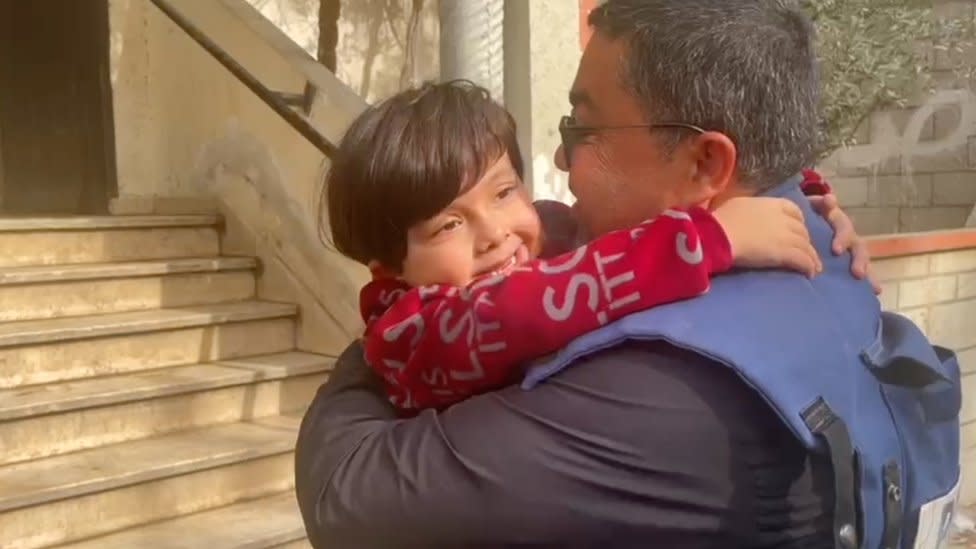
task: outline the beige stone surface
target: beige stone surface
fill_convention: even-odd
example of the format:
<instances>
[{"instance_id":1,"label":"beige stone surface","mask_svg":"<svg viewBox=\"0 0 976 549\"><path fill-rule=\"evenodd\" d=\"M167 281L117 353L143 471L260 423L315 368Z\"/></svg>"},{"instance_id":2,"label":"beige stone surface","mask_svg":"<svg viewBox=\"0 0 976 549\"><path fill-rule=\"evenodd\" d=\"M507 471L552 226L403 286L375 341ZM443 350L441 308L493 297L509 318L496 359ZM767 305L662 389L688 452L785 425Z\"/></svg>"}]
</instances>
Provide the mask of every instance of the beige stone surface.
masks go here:
<instances>
[{"instance_id":1,"label":"beige stone surface","mask_svg":"<svg viewBox=\"0 0 976 549\"><path fill-rule=\"evenodd\" d=\"M33 416L0 423L0 463L11 463L55 455L110 444L221 423L228 423L277 414L282 411L302 410L326 378L325 373L299 376L174 395L79 410L68 413Z\"/></svg>"},{"instance_id":2,"label":"beige stone surface","mask_svg":"<svg viewBox=\"0 0 976 549\"><path fill-rule=\"evenodd\" d=\"M8 217L0 218L0 232L27 232L65 230L83 230L151 228L200 227L211 227L219 223L219 218L216 214L204 215L144 215L128 216L124 215L102 216L28 217Z\"/></svg>"},{"instance_id":3,"label":"beige stone surface","mask_svg":"<svg viewBox=\"0 0 976 549\"><path fill-rule=\"evenodd\" d=\"M973 319L976 319L976 298L962 301L937 305L931 308L927 335L936 343L952 349L961 349L976 346L976 329L974 329Z\"/></svg>"},{"instance_id":4,"label":"beige stone surface","mask_svg":"<svg viewBox=\"0 0 976 549\"><path fill-rule=\"evenodd\" d=\"M899 292L900 282L896 281L881 282L881 293L878 297L881 303L882 309L890 311L898 309Z\"/></svg>"},{"instance_id":5,"label":"beige stone surface","mask_svg":"<svg viewBox=\"0 0 976 549\"><path fill-rule=\"evenodd\" d=\"M333 361L325 357L305 353L289 352L200 365L178 366L110 376L101 376L72 381L0 389L0 422L44 414L61 413L95 407L105 406L251 383L262 380L273 380L291 376L325 372L331 368Z\"/></svg>"},{"instance_id":6,"label":"beige stone surface","mask_svg":"<svg viewBox=\"0 0 976 549\"><path fill-rule=\"evenodd\" d=\"M111 279L169 274L201 273L235 271L250 271L257 267L257 261L251 257L212 257L114 263L62 265L40 265L0 268L0 285L64 281Z\"/></svg>"},{"instance_id":7,"label":"beige stone surface","mask_svg":"<svg viewBox=\"0 0 976 549\"><path fill-rule=\"evenodd\" d=\"M899 208L893 207L853 207L845 209L852 219L859 233L866 235L871 235L886 234L898 231L899 225Z\"/></svg>"},{"instance_id":8,"label":"beige stone surface","mask_svg":"<svg viewBox=\"0 0 976 549\"><path fill-rule=\"evenodd\" d=\"M963 471L959 499L965 506L976 501L976 474L971 473L976 470L976 447L972 446L964 446L961 466Z\"/></svg>"},{"instance_id":9,"label":"beige stone surface","mask_svg":"<svg viewBox=\"0 0 976 549\"><path fill-rule=\"evenodd\" d=\"M307 539L303 539L275 546L269 549L313 549L310 543Z\"/></svg>"},{"instance_id":10,"label":"beige stone surface","mask_svg":"<svg viewBox=\"0 0 976 549\"><path fill-rule=\"evenodd\" d=\"M932 272L937 273L955 273L969 271L976 271L976 249L969 249L957 251L947 252L936 254L932 256Z\"/></svg>"},{"instance_id":11,"label":"beige stone surface","mask_svg":"<svg viewBox=\"0 0 976 549\"><path fill-rule=\"evenodd\" d=\"M964 374L969 374L976 373L976 347L972 347L967 349L960 349L956 351L959 359L961 369Z\"/></svg>"},{"instance_id":12,"label":"beige stone surface","mask_svg":"<svg viewBox=\"0 0 976 549\"><path fill-rule=\"evenodd\" d=\"M181 307L243 301L254 298L256 282L253 273L245 271L231 272L198 273L91 280L62 281L15 285L0 285L0 322L148 310L171 307Z\"/></svg>"},{"instance_id":13,"label":"beige stone surface","mask_svg":"<svg viewBox=\"0 0 976 549\"><path fill-rule=\"evenodd\" d=\"M198 549L202 548L211 549L271 548L302 540L305 534L293 493L287 492L179 519L145 526L108 536L64 546L60 549ZM226 525L234 525L231 529Z\"/></svg>"},{"instance_id":14,"label":"beige stone surface","mask_svg":"<svg viewBox=\"0 0 976 549\"><path fill-rule=\"evenodd\" d=\"M289 304L250 301L238 303L221 304L97 315L0 323L0 346L61 342L79 339L111 336L199 326L222 323L290 317L296 313L296 306Z\"/></svg>"},{"instance_id":15,"label":"beige stone surface","mask_svg":"<svg viewBox=\"0 0 976 549\"><path fill-rule=\"evenodd\" d=\"M219 252L219 239L217 231L211 227L179 227L175 228L146 228L102 230L0 232L0 267L39 265L94 263L216 256Z\"/></svg>"},{"instance_id":16,"label":"beige stone surface","mask_svg":"<svg viewBox=\"0 0 976 549\"><path fill-rule=\"evenodd\" d=\"M210 198L229 216L224 251L261 257L263 268L257 291L260 298L302 304L298 341L301 348L335 355L362 330L356 303L359 287L366 280L365 269L355 267L319 241L316 207L324 156L320 153L149 3L116 1L110 4L113 35L113 101L115 110L120 198L115 203L175 200L192 194ZM323 134L336 141L352 118L365 107L365 102L241 0L190 1L175 0L171 3L263 82L277 90L300 93L309 79L318 90L310 117Z\"/></svg>"},{"instance_id":17,"label":"beige stone surface","mask_svg":"<svg viewBox=\"0 0 976 549\"><path fill-rule=\"evenodd\" d=\"M192 364L268 353L283 352L294 348L294 320L290 318L273 318L223 324L214 324L167 330L70 341L0 348L0 388L130 372L168 366Z\"/></svg>"},{"instance_id":18,"label":"beige stone surface","mask_svg":"<svg viewBox=\"0 0 976 549\"><path fill-rule=\"evenodd\" d=\"M77 497L254 459L292 452L297 429L276 428L250 423L235 423L181 432L163 436L111 445L54 457L0 467L0 513L68 498Z\"/></svg>"},{"instance_id":19,"label":"beige stone surface","mask_svg":"<svg viewBox=\"0 0 976 549\"><path fill-rule=\"evenodd\" d=\"M959 173L939 174L934 175L933 200L934 205L966 206L971 208L976 202L976 172L963 172Z\"/></svg>"},{"instance_id":20,"label":"beige stone surface","mask_svg":"<svg viewBox=\"0 0 976 549\"><path fill-rule=\"evenodd\" d=\"M958 275L958 298L969 298L976 297L976 272L969 273L965 273Z\"/></svg>"},{"instance_id":21,"label":"beige stone surface","mask_svg":"<svg viewBox=\"0 0 976 549\"><path fill-rule=\"evenodd\" d=\"M924 277L929 273L930 259L928 255L918 255L905 257L877 260L872 263L872 274L881 282L911 278Z\"/></svg>"},{"instance_id":22,"label":"beige stone surface","mask_svg":"<svg viewBox=\"0 0 976 549\"><path fill-rule=\"evenodd\" d=\"M242 462L226 466L134 485L114 490L53 502L40 507L29 507L5 513L0 521L0 539L4 539L4 549L35 549L72 541L202 511L252 498L267 496L289 490L293 485L293 456L286 453ZM252 528L260 532L274 531L274 526L268 523L274 509L265 508L244 521L209 525L212 534L216 531L234 531L243 528ZM188 529L175 525L166 530L169 536L176 536L192 542L195 547L212 547L198 544L205 538L196 536ZM133 545L116 547L143 548L153 547L144 541ZM113 545L95 542L90 547L106 548ZM300 520L296 514L292 520Z\"/></svg>"},{"instance_id":23,"label":"beige stone surface","mask_svg":"<svg viewBox=\"0 0 976 549\"><path fill-rule=\"evenodd\" d=\"M901 175L895 176L879 176L866 178L868 182L868 205L876 206L930 205L932 200L933 176L929 174L921 174L910 178L905 178Z\"/></svg>"},{"instance_id":24,"label":"beige stone surface","mask_svg":"<svg viewBox=\"0 0 976 549\"><path fill-rule=\"evenodd\" d=\"M967 424L976 421L976 399L964 399L960 420L963 424ZM976 375L965 375L962 379L963 393L969 395L976 394ZM976 447L976 440L972 440L972 445Z\"/></svg>"},{"instance_id":25,"label":"beige stone surface","mask_svg":"<svg viewBox=\"0 0 976 549\"><path fill-rule=\"evenodd\" d=\"M842 206L846 208L857 207L863 207L868 204L869 188L869 179L866 175L861 177L835 178L830 178L830 183Z\"/></svg>"},{"instance_id":26,"label":"beige stone surface","mask_svg":"<svg viewBox=\"0 0 976 549\"><path fill-rule=\"evenodd\" d=\"M972 206L941 206L939 207L904 207L899 210L899 232L905 233L931 231L964 227L971 210Z\"/></svg>"},{"instance_id":27,"label":"beige stone surface","mask_svg":"<svg viewBox=\"0 0 976 549\"><path fill-rule=\"evenodd\" d=\"M908 308L922 306L929 304L953 301L956 297L958 279L954 275L944 275L904 281L900 283L898 297L898 308Z\"/></svg>"}]
</instances>

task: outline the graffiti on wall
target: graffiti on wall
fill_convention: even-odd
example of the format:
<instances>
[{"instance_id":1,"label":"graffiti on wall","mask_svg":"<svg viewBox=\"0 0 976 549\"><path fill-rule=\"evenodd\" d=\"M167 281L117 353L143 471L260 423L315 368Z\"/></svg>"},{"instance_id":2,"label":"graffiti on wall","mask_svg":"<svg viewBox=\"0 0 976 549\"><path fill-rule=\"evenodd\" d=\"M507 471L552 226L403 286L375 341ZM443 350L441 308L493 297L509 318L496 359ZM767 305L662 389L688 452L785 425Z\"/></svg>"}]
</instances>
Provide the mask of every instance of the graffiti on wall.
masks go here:
<instances>
[{"instance_id":1,"label":"graffiti on wall","mask_svg":"<svg viewBox=\"0 0 976 549\"><path fill-rule=\"evenodd\" d=\"M894 162L900 163L900 171L907 192L911 192L914 187L913 177L917 173L916 164L941 157L962 156L960 169L976 169L976 93L966 88L935 91L929 99L911 113L903 130L899 131L893 113L884 113L877 115L870 142L838 150L824 164L829 169L863 169L877 174L882 166ZM954 112L958 116L953 116L954 125L949 128L939 128L939 134L933 139L926 139L926 134L940 112ZM967 222L967 226L976 226L976 205ZM973 185L976 185L976 172L973 173Z\"/></svg>"}]
</instances>

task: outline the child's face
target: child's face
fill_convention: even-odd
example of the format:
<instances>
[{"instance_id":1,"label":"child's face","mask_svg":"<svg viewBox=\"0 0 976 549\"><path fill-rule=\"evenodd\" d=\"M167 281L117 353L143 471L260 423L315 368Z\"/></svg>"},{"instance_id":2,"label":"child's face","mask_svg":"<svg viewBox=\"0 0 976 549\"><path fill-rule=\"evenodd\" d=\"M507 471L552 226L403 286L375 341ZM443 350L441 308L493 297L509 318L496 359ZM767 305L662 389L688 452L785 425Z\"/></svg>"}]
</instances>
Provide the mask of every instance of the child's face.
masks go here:
<instances>
[{"instance_id":1,"label":"child's face","mask_svg":"<svg viewBox=\"0 0 976 549\"><path fill-rule=\"evenodd\" d=\"M540 221L526 189L505 154L490 167L479 181L437 215L412 227L407 234L407 254L401 270L401 278L413 286L440 284L463 286L481 276L499 272L504 273L519 265L535 258L541 246L541 230Z\"/></svg>"}]
</instances>

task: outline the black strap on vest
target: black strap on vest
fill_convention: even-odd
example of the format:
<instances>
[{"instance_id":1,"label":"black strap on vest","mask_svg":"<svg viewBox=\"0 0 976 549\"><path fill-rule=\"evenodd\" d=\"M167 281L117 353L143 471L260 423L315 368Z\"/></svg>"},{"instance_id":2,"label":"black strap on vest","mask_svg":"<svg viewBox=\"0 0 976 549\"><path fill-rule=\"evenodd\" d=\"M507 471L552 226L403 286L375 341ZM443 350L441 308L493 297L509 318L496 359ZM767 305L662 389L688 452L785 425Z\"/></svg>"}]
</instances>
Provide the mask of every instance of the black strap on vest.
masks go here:
<instances>
[{"instance_id":1,"label":"black strap on vest","mask_svg":"<svg viewBox=\"0 0 976 549\"><path fill-rule=\"evenodd\" d=\"M816 402L804 411L801 416L807 426L813 434L822 438L830 455L834 478L834 549L858 549L859 543L856 498L856 482L854 450L846 424L836 415L822 398L818 398Z\"/></svg>"},{"instance_id":2,"label":"black strap on vest","mask_svg":"<svg viewBox=\"0 0 976 549\"><path fill-rule=\"evenodd\" d=\"M903 514L901 480L900 469L897 462L891 460L883 468L883 487L885 492L884 503L884 509L885 519L882 542L882 549L897 549L903 528Z\"/></svg>"}]
</instances>

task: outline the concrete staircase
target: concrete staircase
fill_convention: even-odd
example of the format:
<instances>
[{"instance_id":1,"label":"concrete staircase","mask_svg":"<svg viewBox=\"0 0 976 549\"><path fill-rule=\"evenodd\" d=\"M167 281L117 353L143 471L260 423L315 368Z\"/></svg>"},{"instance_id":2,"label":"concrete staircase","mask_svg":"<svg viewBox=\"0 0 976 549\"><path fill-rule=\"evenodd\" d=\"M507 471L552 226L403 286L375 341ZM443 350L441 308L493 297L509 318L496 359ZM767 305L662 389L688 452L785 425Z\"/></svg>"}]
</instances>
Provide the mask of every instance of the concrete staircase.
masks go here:
<instances>
[{"instance_id":1,"label":"concrete staircase","mask_svg":"<svg viewBox=\"0 0 976 549\"><path fill-rule=\"evenodd\" d=\"M296 306L255 301L255 260L220 256L217 216L143 216L125 217L0 220L0 549L29 549L51 547L98 549L295 549L308 547L293 495L293 444L302 412L331 367L331 358L294 351Z\"/></svg>"}]
</instances>

